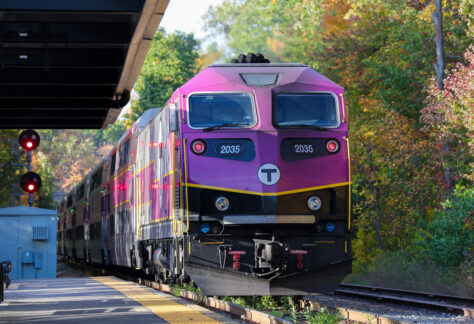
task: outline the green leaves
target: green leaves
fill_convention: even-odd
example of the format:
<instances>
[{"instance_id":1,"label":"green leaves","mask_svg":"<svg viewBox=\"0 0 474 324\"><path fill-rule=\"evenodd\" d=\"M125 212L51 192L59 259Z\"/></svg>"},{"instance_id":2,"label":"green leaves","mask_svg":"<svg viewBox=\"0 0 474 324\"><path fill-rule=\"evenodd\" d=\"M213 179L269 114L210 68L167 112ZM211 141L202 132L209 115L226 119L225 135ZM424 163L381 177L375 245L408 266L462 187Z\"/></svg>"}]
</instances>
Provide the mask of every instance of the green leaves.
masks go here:
<instances>
[{"instance_id":1,"label":"green leaves","mask_svg":"<svg viewBox=\"0 0 474 324\"><path fill-rule=\"evenodd\" d=\"M447 201L443 204L444 209L435 212L434 220L427 225L425 230L421 232L420 237L424 238L418 243L426 250L426 254L442 269L446 271L450 268L458 266L467 254L474 241L474 234L472 230L474 222L473 218L474 204L474 188L464 188L458 186L455 190L451 199Z\"/></svg>"},{"instance_id":2,"label":"green leaves","mask_svg":"<svg viewBox=\"0 0 474 324\"><path fill-rule=\"evenodd\" d=\"M132 113L130 117L135 121L146 110L151 108L162 107L170 97L175 90L194 76L197 67L198 51L198 43L194 38L193 34L187 34L178 32L167 35L163 29L159 29L155 35L146 58L145 62L134 89L137 93L139 98L132 103Z\"/></svg>"}]
</instances>

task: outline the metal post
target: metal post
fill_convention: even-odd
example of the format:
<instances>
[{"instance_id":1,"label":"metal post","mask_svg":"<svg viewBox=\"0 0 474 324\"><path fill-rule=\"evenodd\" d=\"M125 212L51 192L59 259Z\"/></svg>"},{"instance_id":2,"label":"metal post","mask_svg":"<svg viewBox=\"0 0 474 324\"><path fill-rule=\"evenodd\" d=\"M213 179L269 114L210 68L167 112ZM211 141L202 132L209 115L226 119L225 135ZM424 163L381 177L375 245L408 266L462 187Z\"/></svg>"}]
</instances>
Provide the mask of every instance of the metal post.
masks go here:
<instances>
[{"instance_id":1,"label":"metal post","mask_svg":"<svg viewBox=\"0 0 474 324\"><path fill-rule=\"evenodd\" d=\"M31 165L32 159L32 152L30 151L27 152L28 171L29 173L32 169ZM33 194L31 193L30 192L28 202L30 207L34 206L33 205Z\"/></svg>"},{"instance_id":2,"label":"metal post","mask_svg":"<svg viewBox=\"0 0 474 324\"><path fill-rule=\"evenodd\" d=\"M0 263L0 303L4 301L4 270L3 265L4 264Z\"/></svg>"}]
</instances>

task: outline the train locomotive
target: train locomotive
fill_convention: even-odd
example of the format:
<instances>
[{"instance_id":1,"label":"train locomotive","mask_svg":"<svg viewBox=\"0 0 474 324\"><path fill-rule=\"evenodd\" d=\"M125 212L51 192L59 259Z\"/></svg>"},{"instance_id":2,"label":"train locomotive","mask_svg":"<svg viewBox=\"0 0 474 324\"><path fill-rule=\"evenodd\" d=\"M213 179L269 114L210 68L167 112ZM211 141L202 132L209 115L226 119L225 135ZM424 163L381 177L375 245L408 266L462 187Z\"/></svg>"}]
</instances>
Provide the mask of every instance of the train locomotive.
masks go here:
<instances>
[{"instance_id":1,"label":"train locomotive","mask_svg":"<svg viewBox=\"0 0 474 324\"><path fill-rule=\"evenodd\" d=\"M175 91L164 107L147 111L122 137L111 152L59 205L58 242L59 254L91 262L139 269L159 281L170 282L192 281L207 295L304 295L333 291L351 270L351 184L348 125L343 88L304 64L257 63L231 63L210 65Z\"/></svg>"}]
</instances>

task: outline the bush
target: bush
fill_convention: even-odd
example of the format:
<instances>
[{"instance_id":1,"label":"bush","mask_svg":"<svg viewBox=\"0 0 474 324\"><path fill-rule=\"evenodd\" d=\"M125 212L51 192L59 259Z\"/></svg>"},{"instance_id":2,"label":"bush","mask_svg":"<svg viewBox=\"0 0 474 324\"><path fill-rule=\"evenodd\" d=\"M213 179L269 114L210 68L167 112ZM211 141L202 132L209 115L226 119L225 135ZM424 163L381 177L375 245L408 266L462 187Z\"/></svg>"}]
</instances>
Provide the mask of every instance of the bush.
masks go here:
<instances>
[{"instance_id":1,"label":"bush","mask_svg":"<svg viewBox=\"0 0 474 324\"><path fill-rule=\"evenodd\" d=\"M470 296L474 296L474 237L472 232L474 209L474 188L457 187L451 198L443 204L444 209L434 212L429 223L421 224L413 237L404 237L403 239L410 243L405 247L392 251L378 251L374 259L356 260L354 264L354 273L347 277L346 282L361 284L440 293Z\"/></svg>"},{"instance_id":2,"label":"bush","mask_svg":"<svg viewBox=\"0 0 474 324\"><path fill-rule=\"evenodd\" d=\"M422 291L443 294L467 296L474 297L474 273L473 269L474 263L472 257L466 257L464 262L457 267L452 268L446 271L441 271L427 255L423 258L414 256L404 249L395 251L380 253L373 264L365 266L358 271L350 275L345 279L345 283L349 283L409 290Z\"/></svg>"},{"instance_id":3,"label":"bush","mask_svg":"<svg viewBox=\"0 0 474 324\"><path fill-rule=\"evenodd\" d=\"M473 225L474 205L474 188L469 188L457 187L453 193L452 198L446 201L443 205L444 209L435 212L433 221L428 224L425 229L420 230L417 234L417 242L423 251L422 252L428 256L442 272L448 272L451 268L459 266L472 248L474 240L472 229Z\"/></svg>"}]
</instances>

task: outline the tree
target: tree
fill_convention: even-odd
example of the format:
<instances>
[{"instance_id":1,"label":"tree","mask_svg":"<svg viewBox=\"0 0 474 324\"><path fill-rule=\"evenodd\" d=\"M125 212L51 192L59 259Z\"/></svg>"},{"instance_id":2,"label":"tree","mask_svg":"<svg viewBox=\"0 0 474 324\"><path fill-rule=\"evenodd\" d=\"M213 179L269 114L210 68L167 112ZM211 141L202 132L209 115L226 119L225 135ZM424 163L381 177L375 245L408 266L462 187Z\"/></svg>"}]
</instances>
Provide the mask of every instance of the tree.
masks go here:
<instances>
[{"instance_id":1,"label":"tree","mask_svg":"<svg viewBox=\"0 0 474 324\"><path fill-rule=\"evenodd\" d=\"M259 51L277 61L306 63L346 88L346 101L349 106L351 147L353 167L353 195L356 232L353 242L356 259L370 264L382 250L393 251L407 247L416 230L429 219L442 200L442 179L439 175L438 161L441 155L431 134L436 130L421 131L419 119L429 90L426 86L434 74L432 63L435 59L431 14L435 8L434 2L422 0L407 1L361 0L277 1L251 0L232 0L210 9L205 18L208 31L223 37L227 43L226 57L249 51ZM467 36L472 29L472 6L467 3L471 0L450 0L442 2L446 27L445 47L449 66L462 59L461 54L472 40ZM466 129L460 129L460 133L466 134Z\"/></svg>"},{"instance_id":2,"label":"tree","mask_svg":"<svg viewBox=\"0 0 474 324\"><path fill-rule=\"evenodd\" d=\"M437 155L440 169L449 169L454 180L466 184L471 184L474 180L473 172L474 164L474 92L474 45L465 54L466 65L460 63L449 73L444 81L444 90L439 89L438 82L432 79L428 88L428 96L420 119L423 124L423 131L432 138L434 142L439 143ZM444 149L446 144L450 150Z\"/></svg>"},{"instance_id":3,"label":"tree","mask_svg":"<svg viewBox=\"0 0 474 324\"><path fill-rule=\"evenodd\" d=\"M50 162L48 158L43 152L40 151L33 155L33 163L35 167L36 172L41 176L42 181L42 185L39 191L34 194L34 205L40 208L53 209L57 209L54 200L54 193L56 188L54 184L54 169Z\"/></svg>"},{"instance_id":4,"label":"tree","mask_svg":"<svg viewBox=\"0 0 474 324\"><path fill-rule=\"evenodd\" d=\"M21 154L25 152L20 151L16 154L12 154L12 144L18 148L18 131L14 130L0 130L0 207L6 207L16 205L13 196L13 185L16 185L16 193L21 193L21 189L19 189L19 181L24 169L13 164L14 163L26 163L26 154Z\"/></svg>"},{"instance_id":5,"label":"tree","mask_svg":"<svg viewBox=\"0 0 474 324\"><path fill-rule=\"evenodd\" d=\"M44 163L53 166L54 184L57 188L61 187L66 192L72 189L87 173L91 171L110 150L112 146L110 145L97 146L94 141L94 137L86 132L73 130L58 130L55 136L50 140L43 140L41 146L41 151L46 155L43 159Z\"/></svg>"},{"instance_id":6,"label":"tree","mask_svg":"<svg viewBox=\"0 0 474 324\"><path fill-rule=\"evenodd\" d=\"M163 29L159 29L155 35L144 63L141 73L138 78L135 88L139 98L137 101L132 101L131 117L134 121L147 109L163 106L175 90L193 77L196 71L198 55L198 43L194 38L193 34L187 34L178 32L167 35Z\"/></svg>"},{"instance_id":7,"label":"tree","mask_svg":"<svg viewBox=\"0 0 474 324\"><path fill-rule=\"evenodd\" d=\"M283 62L293 61L298 62L303 62L312 56L304 56L310 52L315 52L322 34L321 22L322 10L321 5L322 1L302 0L273 1L259 0L234 0L226 1L220 6L211 7L205 17L207 31L212 35L222 34L227 42L225 55L228 61L239 54L248 52L261 53L272 61Z\"/></svg>"}]
</instances>

